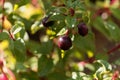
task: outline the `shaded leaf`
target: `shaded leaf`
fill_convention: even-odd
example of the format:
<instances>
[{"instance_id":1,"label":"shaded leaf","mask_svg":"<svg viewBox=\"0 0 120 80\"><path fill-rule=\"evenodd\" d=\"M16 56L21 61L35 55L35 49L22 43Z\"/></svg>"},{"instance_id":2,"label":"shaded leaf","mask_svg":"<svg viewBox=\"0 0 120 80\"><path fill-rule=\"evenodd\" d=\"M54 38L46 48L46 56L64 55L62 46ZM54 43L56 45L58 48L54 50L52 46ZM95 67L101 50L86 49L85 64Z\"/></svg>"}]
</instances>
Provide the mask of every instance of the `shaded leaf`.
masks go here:
<instances>
[{"instance_id":1,"label":"shaded leaf","mask_svg":"<svg viewBox=\"0 0 120 80\"><path fill-rule=\"evenodd\" d=\"M26 50L25 46L23 42L20 41L22 40L17 40L13 42L14 47L12 51L13 53L13 54L18 62L22 62L25 61L26 55Z\"/></svg>"},{"instance_id":2,"label":"shaded leaf","mask_svg":"<svg viewBox=\"0 0 120 80\"><path fill-rule=\"evenodd\" d=\"M39 76L44 76L48 74L49 72L50 74L51 69L52 71L53 65L53 60L51 59L49 59L44 55L40 57L38 61L38 70Z\"/></svg>"},{"instance_id":3,"label":"shaded leaf","mask_svg":"<svg viewBox=\"0 0 120 80\"><path fill-rule=\"evenodd\" d=\"M94 41L94 35L91 33L90 32L87 36L83 37L78 34L79 35L75 35L73 43L73 45L79 49L80 50L84 52L87 52L85 51L90 50L94 52L95 48Z\"/></svg>"},{"instance_id":4,"label":"shaded leaf","mask_svg":"<svg viewBox=\"0 0 120 80\"><path fill-rule=\"evenodd\" d=\"M117 34L120 34L120 29L114 22L110 21L109 21L105 23L105 27L106 27L112 39L116 41L120 41L120 35Z\"/></svg>"},{"instance_id":5,"label":"shaded leaf","mask_svg":"<svg viewBox=\"0 0 120 80\"><path fill-rule=\"evenodd\" d=\"M27 49L31 51L29 52L35 53L39 53L40 45L38 42L32 41L27 41L26 44Z\"/></svg>"},{"instance_id":6,"label":"shaded leaf","mask_svg":"<svg viewBox=\"0 0 120 80\"><path fill-rule=\"evenodd\" d=\"M49 42L45 42L41 43L40 47L39 52L43 54L50 54L53 48L53 44L51 40L47 41Z\"/></svg>"},{"instance_id":7,"label":"shaded leaf","mask_svg":"<svg viewBox=\"0 0 120 80\"><path fill-rule=\"evenodd\" d=\"M98 30L109 39L110 37L108 36L110 36L109 32L106 27L105 28L104 21L99 17L98 16L94 22L93 21L93 26Z\"/></svg>"},{"instance_id":8,"label":"shaded leaf","mask_svg":"<svg viewBox=\"0 0 120 80\"><path fill-rule=\"evenodd\" d=\"M118 8L112 8L110 9L113 15L118 19L120 19L120 9Z\"/></svg>"},{"instance_id":9,"label":"shaded leaf","mask_svg":"<svg viewBox=\"0 0 120 80\"><path fill-rule=\"evenodd\" d=\"M54 72L48 75L49 80L68 80L66 76L64 76L66 75L59 72Z\"/></svg>"},{"instance_id":10,"label":"shaded leaf","mask_svg":"<svg viewBox=\"0 0 120 80\"><path fill-rule=\"evenodd\" d=\"M67 27L72 28L73 26L74 28L76 23L76 19L77 18L73 17L68 16L67 18L66 16L66 21Z\"/></svg>"},{"instance_id":11,"label":"shaded leaf","mask_svg":"<svg viewBox=\"0 0 120 80\"><path fill-rule=\"evenodd\" d=\"M97 62L102 65L102 68L103 66L106 70L111 71L112 70L112 66L106 61L102 60L98 60L95 62Z\"/></svg>"},{"instance_id":12,"label":"shaded leaf","mask_svg":"<svg viewBox=\"0 0 120 80\"><path fill-rule=\"evenodd\" d=\"M8 38L10 38L8 34L9 33L3 32L1 33L0 34L0 40L10 39Z\"/></svg>"}]
</instances>

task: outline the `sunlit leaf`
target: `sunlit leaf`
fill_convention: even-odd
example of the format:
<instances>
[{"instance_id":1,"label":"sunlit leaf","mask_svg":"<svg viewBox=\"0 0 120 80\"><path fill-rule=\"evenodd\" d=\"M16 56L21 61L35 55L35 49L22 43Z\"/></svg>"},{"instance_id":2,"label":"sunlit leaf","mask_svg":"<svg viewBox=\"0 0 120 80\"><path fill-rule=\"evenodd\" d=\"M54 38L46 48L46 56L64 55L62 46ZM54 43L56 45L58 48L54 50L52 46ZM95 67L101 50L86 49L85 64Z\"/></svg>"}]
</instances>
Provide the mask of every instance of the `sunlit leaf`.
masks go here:
<instances>
[{"instance_id":1,"label":"sunlit leaf","mask_svg":"<svg viewBox=\"0 0 120 80\"><path fill-rule=\"evenodd\" d=\"M16 39L21 38L23 38L25 33L25 28L23 23L19 21L17 22L16 22L12 29L12 32Z\"/></svg>"}]
</instances>

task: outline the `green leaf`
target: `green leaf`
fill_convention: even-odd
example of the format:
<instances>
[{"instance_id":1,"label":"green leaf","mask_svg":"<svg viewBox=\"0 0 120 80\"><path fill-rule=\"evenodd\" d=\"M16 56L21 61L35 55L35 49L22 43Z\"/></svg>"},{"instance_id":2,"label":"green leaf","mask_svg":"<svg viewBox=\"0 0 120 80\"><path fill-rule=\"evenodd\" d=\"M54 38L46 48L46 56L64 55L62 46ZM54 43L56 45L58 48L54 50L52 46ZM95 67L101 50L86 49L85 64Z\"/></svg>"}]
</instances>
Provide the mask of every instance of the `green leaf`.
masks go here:
<instances>
[{"instance_id":1,"label":"green leaf","mask_svg":"<svg viewBox=\"0 0 120 80\"><path fill-rule=\"evenodd\" d=\"M73 74L72 74L72 77L73 79L72 80L93 80L93 79L91 75L88 75L82 72L72 72ZM76 76L76 77L75 77ZM71 80L71 79L70 80Z\"/></svg>"},{"instance_id":2,"label":"green leaf","mask_svg":"<svg viewBox=\"0 0 120 80\"><path fill-rule=\"evenodd\" d=\"M105 71L104 67L100 67L99 69L98 67L98 71L97 69L94 75L94 77L98 79L99 80L103 79L102 73Z\"/></svg>"},{"instance_id":3,"label":"green leaf","mask_svg":"<svg viewBox=\"0 0 120 80\"><path fill-rule=\"evenodd\" d=\"M113 15L118 19L120 19L120 9L118 8L112 8L110 9Z\"/></svg>"},{"instance_id":4,"label":"green leaf","mask_svg":"<svg viewBox=\"0 0 120 80\"><path fill-rule=\"evenodd\" d=\"M70 8L71 6L72 8L72 3L73 5L72 0L66 0L65 2L66 6Z\"/></svg>"},{"instance_id":5,"label":"green leaf","mask_svg":"<svg viewBox=\"0 0 120 80\"><path fill-rule=\"evenodd\" d=\"M110 21L109 21L105 23L105 27L106 27L112 39L116 41L120 41L120 35L117 34L120 34L120 29L114 22Z\"/></svg>"},{"instance_id":6,"label":"green leaf","mask_svg":"<svg viewBox=\"0 0 120 80\"><path fill-rule=\"evenodd\" d=\"M93 21L93 26L98 30L109 39L110 37L109 38L110 35L108 29L105 27L104 22L100 17L98 17L94 20L96 21Z\"/></svg>"},{"instance_id":7,"label":"green leaf","mask_svg":"<svg viewBox=\"0 0 120 80\"><path fill-rule=\"evenodd\" d=\"M72 17L68 16L67 18L66 16L66 21L67 27L71 28L75 27L76 22L76 18L74 17Z\"/></svg>"},{"instance_id":8,"label":"green leaf","mask_svg":"<svg viewBox=\"0 0 120 80\"><path fill-rule=\"evenodd\" d=\"M74 8L80 5L80 1L79 0L75 0L72 5L73 9Z\"/></svg>"},{"instance_id":9,"label":"green leaf","mask_svg":"<svg viewBox=\"0 0 120 80\"><path fill-rule=\"evenodd\" d=\"M85 23L89 23L90 21L90 12L86 11L85 10L82 14L82 18Z\"/></svg>"},{"instance_id":10,"label":"green leaf","mask_svg":"<svg viewBox=\"0 0 120 80\"><path fill-rule=\"evenodd\" d=\"M91 64L86 64L85 67L90 70L93 71L95 71L95 67Z\"/></svg>"},{"instance_id":11,"label":"green leaf","mask_svg":"<svg viewBox=\"0 0 120 80\"><path fill-rule=\"evenodd\" d=\"M29 50L31 51L29 52L36 53L34 54L39 53L40 45L40 43L33 41L28 41L24 44L26 44L26 48Z\"/></svg>"},{"instance_id":12,"label":"green leaf","mask_svg":"<svg viewBox=\"0 0 120 80\"><path fill-rule=\"evenodd\" d=\"M74 46L80 50L80 51L85 52L89 50L90 50L94 52L95 50L94 40L94 36L93 33L89 32L89 34L87 36L83 37L79 35L79 34L74 36L73 46Z\"/></svg>"},{"instance_id":13,"label":"green leaf","mask_svg":"<svg viewBox=\"0 0 120 80\"><path fill-rule=\"evenodd\" d=\"M57 34L57 36L64 35L66 32L66 28L62 28Z\"/></svg>"},{"instance_id":14,"label":"green leaf","mask_svg":"<svg viewBox=\"0 0 120 80\"><path fill-rule=\"evenodd\" d=\"M12 13L8 15L8 20L13 24L17 22L15 21L22 22L20 23L24 24L26 30L31 30L32 21L22 17L18 14L14 13L15 14Z\"/></svg>"},{"instance_id":15,"label":"green leaf","mask_svg":"<svg viewBox=\"0 0 120 80\"><path fill-rule=\"evenodd\" d=\"M14 48L14 41L15 40L11 39L9 41L9 48L12 52L14 54L15 53Z\"/></svg>"},{"instance_id":16,"label":"green leaf","mask_svg":"<svg viewBox=\"0 0 120 80\"><path fill-rule=\"evenodd\" d=\"M41 43L39 51L39 53L46 54L50 54L53 48L53 43L50 39L48 42L45 42Z\"/></svg>"},{"instance_id":17,"label":"green leaf","mask_svg":"<svg viewBox=\"0 0 120 80\"><path fill-rule=\"evenodd\" d=\"M9 0L12 4L16 4L20 6L18 7L20 7L30 2L32 0Z\"/></svg>"},{"instance_id":18,"label":"green leaf","mask_svg":"<svg viewBox=\"0 0 120 80\"><path fill-rule=\"evenodd\" d=\"M17 4L20 6L18 7L25 5L31 1L32 0L20 0Z\"/></svg>"},{"instance_id":19,"label":"green leaf","mask_svg":"<svg viewBox=\"0 0 120 80\"><path fill-rule=\"evenodd\" d=\"M52 6L52 1L50 0L41 0L42 4L43 3L45 11L47 11L52 7L51 4Z\"/></svg>"},{"instance_id":20,"label":"green leaf","mask_svg":"<svg viewBox=\"0 0 120 80\"><path fill-rule=\"evenodd\" d=\"M26 57L26 50L25 45L22 41L21 43L21 40L16 40L16 42L15 40L13 44L14 46L13 51L12 49L13 54L18 62L22 62L25 61Z\"/></svg>"},{"instance_id":21,"label":"green leaf","mask_svg":"<svg viewBox=\"0 0 120 80\"><path fill-rule=\"evenodd\" d=\"M16 66L16 69L18 72L23 71L23 72L26 71L26 67L22 64L24 63L18 62L17 61L15 68Z\"/></svg>"},{"instance_id":22,"label":"green leaf","mask_svg":"<svg viewBox=\"0 0 120 80\"><path fill-rule=\"evenodd\" d=\"M31 71L33 70L27 70L29 71L22 72L19 74L20 78L20 79L17 80L38 80L38 76L37 72Z\"/></svg>"},{"instance_id":23,"label":"green leaf","mask_svg":"<svg viewBox=\"0 0 120 80\"><path fill-rule=\"evenodd\" d=\"M68 80L66 76L65 77L65 73L57 72L54 71L54 72L48 75L49 80Z\"/></svg>"},{"instance_id":24,"label":"green leaf","mask_svg":"<svg viewBox=\"0 0 120 80\"><path fill-rule=\"evenodd\" d=\"M85 7L83 3L78 0L67 0L65 3L68 8L74 8L75 9L76 8L81 10L85 10Z\"/></svg>"},{"instance_id":25,"label":"green leaf","mask_svg":"<svg viewBox=\"0 0 120 80\"><path fill-rule=\"evenodd\" d=\"M99 80L103 79L103 76L107 74L112 71L112 67L107 61L101 60L96 60L96 62L102 65L102 66L98 68L98 71L97 69L94 75L96 79L97 78Z\"/></svg>"},{"instance_id":26,"label":"green leaf","mask_svg":"<svg viewBox=\"0 0 120 80\"><path fill-rule=\"evenodd\" d=\"M52 15L50 19L56 21L64 21L65 20L65 16L62 14L60 14L56 13L56 15Z\"/></svg>"},{"instance_id":27,"label":"green leaf","mask_svg":"<svg viewBox=\"0 0 120 80\"><path fill-rule=\"evenodd\" d=\"M23 38L25 33L25 30L24 23L23 23L19 21L18 20L12 28L12 30L11 30L16 39L21 38Z\"/></svg>"},{"instance_id":28,"label":"green leaf","mask_svg":"<svg viewBox=\"0 0 120 80\"><path fill-rule=\"evenodd\" d=\"M34 57L31 57L26 63L29 67L29 68L33 70L37 70L38 68L38 59L35 55Z\"/></svg>"},{"instance_id":29,"label":"green leaf","mask_svg":"<svg viewBox=\"0 0 120 80\"><path fill-rule=\"evenodd\" d=\"M108 55L105 53L97 53L95 56L97 60L101 59L104 60L108 60Z\"/></svg>"},{"instance_id":30,"label":"green leaf","mask_svg":"<svg viewBox=\"0 0 120 80\"><path fill-rule=\"evenodd\" d=\"M120 58L116 60L115 61L114 63L117 65L120 65Z\"/></svg>"},{"instance_id":31,"label":"green leaf","mask_svg":"<svg viewBox=\"0 0 120 80\"><path fill-rule=\"evenodd\" d=\"M10 38L8 34L9 33L3 32L1 33L0 34L0 40L10 39L8 38Z\"/></svg>"},{"instance_id":32,"label":"green leaf","mask_svg":"<svg viewBox=\"0 0 120 80\"><path fill-rule=\"evenodd\" d=\"M38 61L38 70L39 76L44 76L48 74L49 74L53 67L53 60L52 59L48 59L47 56L44 55L40 57Z\"/></svg>"},{"instance_id":33,"label":"green leaf","mask_svg":"<svg viewBox=\"0 0 120 80\"><path fill-rule=\"evenodd\" d=\"M111 79L113 78L108 76L103 79L104 80L113 80Z\"/></svg>"},{"instance_id":34,"label":"green leaf","mask_svg":"<svg viewBox=\"0 0 120 80\"><path fill-rule=\"evenodd\" d=\"M90 76L89 75L85 75L85 77L84 75L82 80L92 80L94 79ZM79 78L77 79L79 80Z\"/></svg>"},{"instance_id":35,"label":"green leaf","mask_svg":"<svg viewBox=\"0 0 120 80\"><path fill-rule=\"evenodd\" d=\"M85 3L84 5L82 1L81 3L79 0L75 0L77 1L73 4L78 6L75 7L81 11L86 11Z\"/></svg>"},{"instance_id":36,"label":"green leaf","mask_svg":"<svg viewBox=\"0 0 120 80\"><path fill-rule=\"evenodd\" d=\"M103 68L104 66L105 70L111 71L112 69L112 67L107 61L103 60L97 60L96 62L102 65Z\"/></svg>"},{"instance_id":37,"label":"green leaf","mask_svg":"<svg viewBox=\"0 0 120 80\"><path fill-rule=\"evenodd\" d=\"M117 34L120 34L120 29L114 22L110 21L110 20L106 22L104 21L99 17L97 18L96 19L93 24L95 28L105 35L107 38L111 40L111 39L115 41L119 41L120 39L120 35Z\"/></svg>"},{"instance_id":38,"label":"green leaf","mask_svg":"<svg viewBox=\"0 0 120 80\"><path fill-rule=\"evenodd\" d=\"M52 27L54 32L58 33L61 29L66 27L65 21L57 21L60 23L58 23Z\"/></svg>"}]
</instances>

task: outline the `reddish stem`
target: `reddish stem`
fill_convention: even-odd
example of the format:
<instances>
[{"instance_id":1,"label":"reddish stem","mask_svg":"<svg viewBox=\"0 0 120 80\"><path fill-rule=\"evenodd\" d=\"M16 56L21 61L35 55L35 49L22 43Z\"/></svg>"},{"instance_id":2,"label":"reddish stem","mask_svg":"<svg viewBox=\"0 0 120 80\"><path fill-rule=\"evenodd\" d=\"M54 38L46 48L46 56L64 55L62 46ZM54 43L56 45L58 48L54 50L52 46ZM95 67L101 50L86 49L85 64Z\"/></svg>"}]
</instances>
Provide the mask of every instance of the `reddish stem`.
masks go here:
<instances>
[{"instance_id":1,"label":"reddish stem","mask_svg":"<svg viewBox=\"0 0 120 80\"><path fill-rule=\"evenodd\" d=\"M15 42L15 39L13 35L10 31L11 30L8 31L9 33L10 38L14 40Z\"/></svg>"},{"instance_id":2,"label":"reddish stem","mask_svg":"<svg viewBox=\"0 0 120 80\"><path fill-rule=\"evenodd\" d=\"M2 0L2 12L3 10L2 19L2 31L3 29L3 28L5 17L4 13L5 9L4 7L5 1L6 0Z\"/></svg>"},{"instance_id":3,"label":"reddish stem","mask_svg":"<svg viewBox=\"0 0 120 80\"><path fill-rule=\"evenodd\" d=\"M107 52L107 54L110 54L115 51L119 49L120 48L120 44L118 44L118 45L114 47Z\"/></svg>"},{"instance_id":4,"label":"reddish stem","mask_svg":"<svg viewBox=\"0 0 120 80\"><path fill-rule=\"evenodd\" d=\"M68 28L65 33L65 35L67 35L68 36L70 32L70 30Z\"/></svg>"}]
</instances>

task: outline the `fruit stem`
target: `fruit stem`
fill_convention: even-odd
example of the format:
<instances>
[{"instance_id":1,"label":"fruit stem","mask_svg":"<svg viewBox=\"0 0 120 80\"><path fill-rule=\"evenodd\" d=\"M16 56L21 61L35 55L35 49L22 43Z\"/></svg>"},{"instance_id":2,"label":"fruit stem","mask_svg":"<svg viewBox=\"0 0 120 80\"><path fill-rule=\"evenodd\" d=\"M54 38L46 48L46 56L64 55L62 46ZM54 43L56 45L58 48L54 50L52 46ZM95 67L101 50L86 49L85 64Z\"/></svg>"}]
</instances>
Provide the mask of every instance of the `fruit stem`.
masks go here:
<instances>
[{"instance_id":1,"label":"fruit stem","mask_svg":"<svg viewBox=\"0 0 120 80\"><path fill-rule=\"evenodd\" d=\"M68 36L70 32L70 30L68 28L65 33L66 36Z\"/></svg>"},{"instance_id":2,"label":"fruit stem","mask_svg":"<svg viewBox=\"0 0 120 80\"><path fill-rule=\"evenodd\" d=\"M10 31L9 29L8 33L9 31L10 38L14 40L15 42L15 39L11 32Z\"/></svg>"},{"instance_id":3,"label":"fruit stem","mask_svg":"<svg viewBox=\"0 0 120 80\"><path fill-rule=\"evenodd\" d=\"M110 54L115 51L119 49L120 48L120 44L118 44L118 45L114 47L107 52L107 54Z\"/></svg>"}]
</instances>

